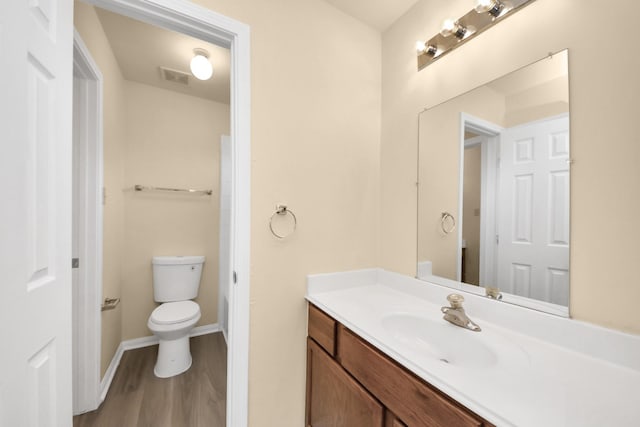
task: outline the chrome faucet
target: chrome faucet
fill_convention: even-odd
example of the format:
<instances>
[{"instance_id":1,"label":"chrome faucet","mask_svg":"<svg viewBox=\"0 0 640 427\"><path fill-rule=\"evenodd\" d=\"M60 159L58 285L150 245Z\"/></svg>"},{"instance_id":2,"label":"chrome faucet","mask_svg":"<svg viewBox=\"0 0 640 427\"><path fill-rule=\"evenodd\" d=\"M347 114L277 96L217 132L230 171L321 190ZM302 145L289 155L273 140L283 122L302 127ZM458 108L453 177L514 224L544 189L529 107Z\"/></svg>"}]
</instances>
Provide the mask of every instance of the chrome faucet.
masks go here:
<instances>
[{"instance_id":1,"label":"chrome faucet","mask_svg":"<svg viewBox=\"0 0 640 427\"><path fill-rule=\"evenodd\" d=\"M450 307L442 307L441 310L444 314L443 319L455 325L477 332L481 331L480 327L468 318L462 305L464 301L464 296L457 294L450 294L447 298L450 304Z\"/></svg>"}]
</instances>

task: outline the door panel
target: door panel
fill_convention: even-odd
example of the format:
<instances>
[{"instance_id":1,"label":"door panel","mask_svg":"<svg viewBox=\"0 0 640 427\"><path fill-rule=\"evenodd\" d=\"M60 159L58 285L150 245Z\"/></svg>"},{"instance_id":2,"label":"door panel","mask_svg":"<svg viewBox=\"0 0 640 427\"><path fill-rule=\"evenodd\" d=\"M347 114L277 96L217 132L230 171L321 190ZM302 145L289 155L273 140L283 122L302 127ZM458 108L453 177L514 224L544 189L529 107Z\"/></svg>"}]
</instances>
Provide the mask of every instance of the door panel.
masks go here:
<instances>
[{"instance_id":1,"label":"door panel","mask_svg":"<svg viewBox=\"0 0 640 427\"><path fill-rule=\"evenodd\" d=\"M498 208L498 287L510 293L562 305L568 305L569 284L569 117L560 117L507 129L501 134L500 151L500 181Z\"/></svg>"},{"instance_id":2,"label":"door panel","mask_svg":"<svg viewBox=\"0 0 640 427\"><path fill-rule=\"evenodd\" d=\"M3 96L0 102L0 139L3 144L3 154L0 158L0 169L5 204L0 212L0 233L3 237L0 244L0 321L9 327L3 328L1 340L8 344L0 354L0 426L62 426L71 424L71 300L70 296L71 150L72 2L68 0L43 0L13 1L3 2L0 18L0 79Z\"/></svg>"}]
</instances>

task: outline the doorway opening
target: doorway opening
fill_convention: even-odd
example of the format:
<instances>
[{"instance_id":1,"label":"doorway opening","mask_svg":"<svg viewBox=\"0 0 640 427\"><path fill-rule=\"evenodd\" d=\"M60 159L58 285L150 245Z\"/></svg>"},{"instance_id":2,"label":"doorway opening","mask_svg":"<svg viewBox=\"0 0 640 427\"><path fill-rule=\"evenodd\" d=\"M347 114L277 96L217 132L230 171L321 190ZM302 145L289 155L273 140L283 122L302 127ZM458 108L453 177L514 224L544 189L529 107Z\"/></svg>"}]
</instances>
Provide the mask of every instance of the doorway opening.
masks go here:
<instances>
[{"instance_id":1,"label":"doorway opening","mask_svg":"<svg viewBox=\"0 0 640 427\"><path fill-rule=\"evenodd\" d=\"M152 4L135 0L98 0L91 3L107 10L166 29L194 37L231 50L231 71L229 145L229 154L231 166L229 185L228 258L225 262L226 277L224 281L228 291L228 337L227 425L242 426L247 424L248 388L249 290L249 176L250 172L249 121L249 30L247 26L211 11L184 1L159 0ZM93 371L99 371L99 357L95 357ZM98 389L92 385L88 388L92 390Z\"/></svg>"},{"instance_id":2,"label":"doorway opening","mask_svg":"<svg viewBox=\"0 0 640 427\"><path fill-rule=\"evenodd\" d=\"M458 230L458 253L457 280L476 285L485 286L494 282L495 259L494 255L495 247L496 223L491 219L495 216L499 141L501 127L492 123L465 113L461 113L460 127L460 156L459 203L461 215Z\"/></svg>"}]
</instances>

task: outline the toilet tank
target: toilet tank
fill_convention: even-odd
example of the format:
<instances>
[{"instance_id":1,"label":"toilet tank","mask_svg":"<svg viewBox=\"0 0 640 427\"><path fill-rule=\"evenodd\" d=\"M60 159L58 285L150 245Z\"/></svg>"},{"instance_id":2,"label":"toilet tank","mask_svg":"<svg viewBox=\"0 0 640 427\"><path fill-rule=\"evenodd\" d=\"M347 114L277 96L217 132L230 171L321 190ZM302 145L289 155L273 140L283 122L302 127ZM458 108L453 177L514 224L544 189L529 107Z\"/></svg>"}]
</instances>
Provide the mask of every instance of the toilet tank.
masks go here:
<instances>
[{"instance_id":1,"label":"toilet tank","mask_svg":"<svg viewBox=\"0 0 640 427\"><path fill-rule=\"evenodd\" d=\"M153 278L154 300L158 302L168 302L188 300L193 299L197 296L200 282L203 264L205 260L205 256L163 256L152 258Z\"/></svg>"}]
</instances>

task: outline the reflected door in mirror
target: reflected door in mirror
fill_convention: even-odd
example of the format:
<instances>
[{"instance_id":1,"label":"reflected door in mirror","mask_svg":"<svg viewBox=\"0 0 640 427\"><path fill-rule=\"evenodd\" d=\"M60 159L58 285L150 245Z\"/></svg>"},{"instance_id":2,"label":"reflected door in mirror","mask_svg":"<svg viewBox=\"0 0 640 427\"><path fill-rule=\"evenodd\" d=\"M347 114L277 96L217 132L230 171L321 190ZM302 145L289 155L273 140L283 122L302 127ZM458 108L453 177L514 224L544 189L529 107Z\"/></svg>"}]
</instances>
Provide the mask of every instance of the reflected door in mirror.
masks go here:
<instances>
[{"instance_id":1,"label":"reflected door in mirror","mask_svg":"<svg viewBox=\"0 0 640 427\"><path fill-rule=\"evenodd\" d=\"M500 136L500 153L498 211L497 277L495 282L501 290L521 296L562 305L568 305L569 287L569 122L567 114L562 116L505 129Z\"/></svg>"}]
</instances>

